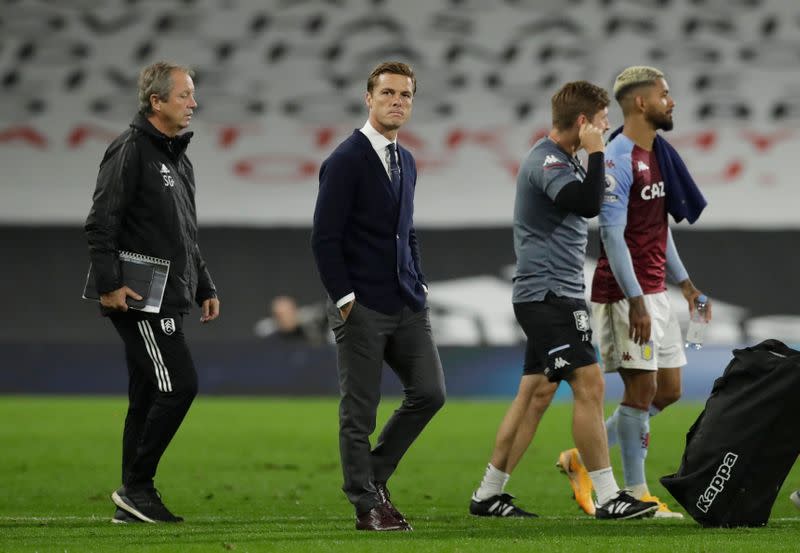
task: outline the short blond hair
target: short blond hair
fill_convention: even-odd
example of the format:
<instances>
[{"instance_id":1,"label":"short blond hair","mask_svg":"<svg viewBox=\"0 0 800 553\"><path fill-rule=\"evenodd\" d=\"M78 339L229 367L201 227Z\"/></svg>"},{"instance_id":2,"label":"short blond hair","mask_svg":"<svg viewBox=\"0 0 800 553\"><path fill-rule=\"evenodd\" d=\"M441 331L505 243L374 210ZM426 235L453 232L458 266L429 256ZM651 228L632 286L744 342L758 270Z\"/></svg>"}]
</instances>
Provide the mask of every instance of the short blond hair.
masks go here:
<instances>
[{"instance_id":1,"label":"short blond hair","mask_svg":"<svg viewBox=\"0 0 800 553\"><path fill-rule=\"evenodd\" d=\"M657 80L665 77L663 72L653 67L647 66L631 66L622 71L617 77L613 86L613 93L616 100L620 102L627 92L638 86L655 84Z\"/></svg>"}]
</instances>

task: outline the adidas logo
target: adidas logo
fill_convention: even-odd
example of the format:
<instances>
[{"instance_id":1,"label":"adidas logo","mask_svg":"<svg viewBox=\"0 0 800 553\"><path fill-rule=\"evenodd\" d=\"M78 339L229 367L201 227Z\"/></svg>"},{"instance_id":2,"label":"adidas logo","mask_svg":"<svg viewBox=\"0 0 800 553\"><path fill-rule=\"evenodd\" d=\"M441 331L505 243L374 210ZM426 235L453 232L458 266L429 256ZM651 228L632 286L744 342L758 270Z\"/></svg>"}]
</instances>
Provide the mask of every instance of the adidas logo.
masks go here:
<instances>
[{"instance_id":1,"label":"adidas logo","mask_svg":"<svg viewBox=\"0 0 800 553\"><path fill-rule=\"evenodd\" d=\"M607 509L609 513L614 514L623 514L631 507L631 503L620 501L614 501Z\"/></svg>"},{"instance_id":2,"label":"adidas logo","mask_svg":"<svg viewBox=\"0 0 800 553\"><path fill-rule=\"evenodd\" d=\"M163 162L161 165L160 171L163 181L163 185L170 188L175 186L175 182L168 168L167 168Z\"/></svg>"},{"instance_id":3,"label":"adidas logo","mask_svg":"<svg viewBox=\"0 0 800 553\"><path fill-rule=\"evenodd\" d=\"M649 171L649 166L640 160L637 163L637 170L640 172L645 171Z\"/></svg>"},{"instance_id":4,"label":"adidas logo","mask_svg":"<svg viewBox=\"0 0 800 553\"><path fill-rule=\"evenodd\" d=\"M570 365L570 363L560 357L557 357L554 362L554 365L556 369L560 369L566 366Z\"/></svg>"},{"instance_id":5,"label":"adidas logo","mask_svg":"<svg viewBox=\"0 0 800 553\"><path fill-rule=\"evenodd\" d=\"M493 514L497 516L507 516L514 510L514 506L508 503L503 502L498 500L499 501L495 501L489 509L489 513Z\"/></svg>"}]
</instances>

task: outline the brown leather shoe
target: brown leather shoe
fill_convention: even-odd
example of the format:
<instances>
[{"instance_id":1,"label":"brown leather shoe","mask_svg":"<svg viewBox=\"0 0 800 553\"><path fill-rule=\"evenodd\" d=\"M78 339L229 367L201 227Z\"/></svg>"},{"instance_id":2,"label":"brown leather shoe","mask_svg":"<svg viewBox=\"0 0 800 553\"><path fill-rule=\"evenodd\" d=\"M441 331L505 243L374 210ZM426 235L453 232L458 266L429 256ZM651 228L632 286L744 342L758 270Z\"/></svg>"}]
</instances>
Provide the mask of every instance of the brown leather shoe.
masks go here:
<instances>
[{"instance_id":1,"label":"brown leather shoe","mask_svg":"<svg viewBox=\"0 0 800 553\"><path fill-rule=\"evenodd\" d=\"M375 482L374 484L379 497L383 503L393 515L398 520L406 526L405 530L414 530L405 518L393 504L390 499L390 494L385 482Z\"/></svg>"},{"instance_id":2,"label":"brown leather shoe","mask_svg":"<svg viewBox=\"0 0 800 553\"><path fill-rule=\"evenodd\" d=\"M356 524L355 526L357 530L384 531L401 531L406 530L406 524L397 519L382 502L365 513L356 516Z\"/></svg>"}]
</instances>

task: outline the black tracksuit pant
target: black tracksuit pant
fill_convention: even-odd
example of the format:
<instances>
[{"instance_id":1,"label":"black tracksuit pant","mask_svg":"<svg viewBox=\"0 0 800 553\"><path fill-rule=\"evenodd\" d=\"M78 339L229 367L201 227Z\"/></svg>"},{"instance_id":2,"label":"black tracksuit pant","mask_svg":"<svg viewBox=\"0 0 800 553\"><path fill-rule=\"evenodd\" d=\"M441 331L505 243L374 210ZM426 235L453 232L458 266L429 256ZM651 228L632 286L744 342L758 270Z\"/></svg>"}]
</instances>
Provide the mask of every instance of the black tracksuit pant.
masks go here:
<instances>
[{"instance_id":1,"label":"black tracksuit pant","mask_svg":"<svg viewBox=\"0 0 800 553\"><path fill-rule=\"evenodd\" d=\"M122 483L127 487L134 488L151 486L161 457L181 424L197 392L197 373L183 333L182 315L152 315L134 311L111 314L110 318L124 343L129 377L129 405L123 433L122 472Z\"/></svg>"}]
</instances>

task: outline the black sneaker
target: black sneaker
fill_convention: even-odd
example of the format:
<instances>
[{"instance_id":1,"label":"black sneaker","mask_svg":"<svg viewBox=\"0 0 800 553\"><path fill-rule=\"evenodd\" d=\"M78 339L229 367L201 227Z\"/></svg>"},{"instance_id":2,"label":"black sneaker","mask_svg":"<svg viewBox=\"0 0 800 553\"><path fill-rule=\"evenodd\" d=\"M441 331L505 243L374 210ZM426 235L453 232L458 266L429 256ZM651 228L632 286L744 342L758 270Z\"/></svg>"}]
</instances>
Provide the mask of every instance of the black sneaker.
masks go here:
<instances>
[{"instance_id":1,"label":"black sneaker","mask_svg":"<svg viewBox=\"0 0 800 553\"><path fill-rule=\"evenodd\" d=\"M595 517L598 519L609 519L622 520L653 516L658 508L658 503L641 501L636 499L630 495L628 490L620 490L617 495L602 505L596 507Z\"/></svg>"},{"instance_id":2,"label":"black sneaker","mask_svg":"<svg viewBox=\"0 0 800 553\"><path fill-rule=\"evenodd\" d=\"M161 500L160 494L154 487L150 487L137 489L127 489L124 485L111 494L111 498L118 507L142 521L150 523L161 522L182 522L184 518L173 515L166 507Z\"/></svg>"},{"instance_id":3,"label":"black sneaker","mask_svg":"<svg viewBox=\"0 0 800 553\"><path fill-rule=\"evenodd\" d=\"M114 516L111 520L112 523L117 524L142 523L143 521L137 518L119 507L117 507Z\"/></svg>"},{"instance_id":4,"label":"black sneaker","mask_svg":"<svg viewBox=\"0 0 800 553\"><path fill-rule=\"evenodd\" d=\"M513 496L507 493L499 494L481 501L473 494L469 508L470 514L477 516L514 517L527 518L538 517L537 514L525 511L521 509L513 504Z\"/></svg>"}]
</instances>

